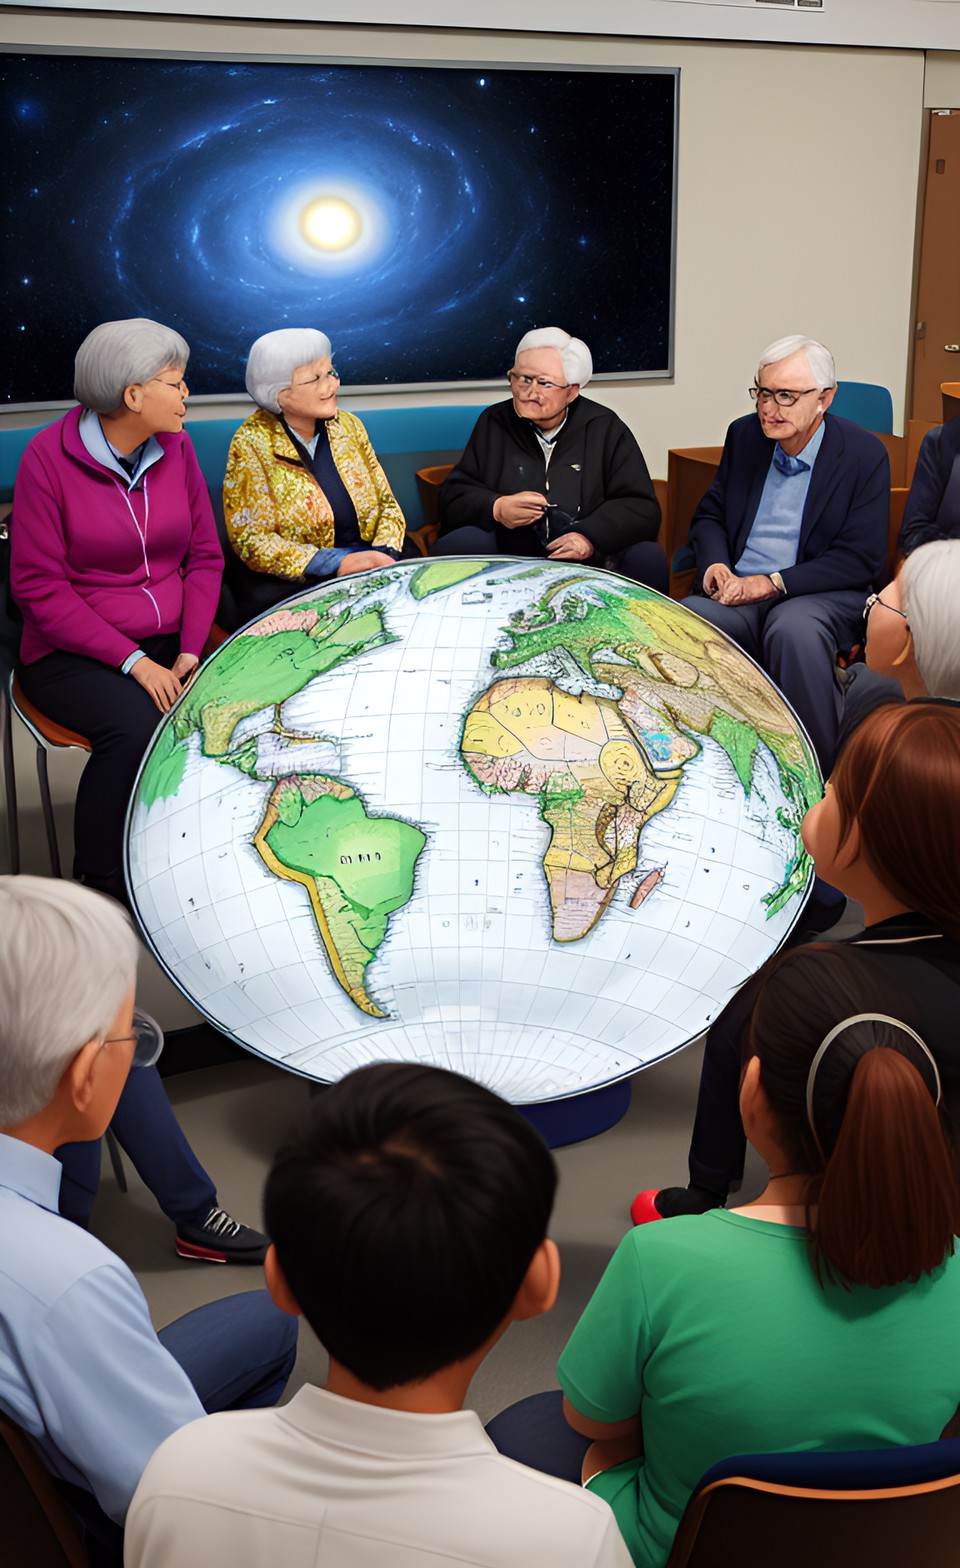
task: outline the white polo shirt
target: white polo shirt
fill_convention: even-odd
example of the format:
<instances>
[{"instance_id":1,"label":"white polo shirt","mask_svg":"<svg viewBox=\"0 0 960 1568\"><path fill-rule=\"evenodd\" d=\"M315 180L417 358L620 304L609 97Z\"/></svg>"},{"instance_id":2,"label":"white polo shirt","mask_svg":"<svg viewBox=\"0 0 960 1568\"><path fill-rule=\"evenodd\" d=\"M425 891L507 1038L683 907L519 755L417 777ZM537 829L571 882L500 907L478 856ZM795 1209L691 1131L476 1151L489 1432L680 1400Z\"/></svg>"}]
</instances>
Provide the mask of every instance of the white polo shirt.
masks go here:
<instances>
[{"instance_id":1,"label":"white polo shirt","mask_svg":"<svg viewBox=\"0 0 960 1568\"><path fill-rule=\"evenodd\" d=\"M384 1410L306 1386L284 1408L214 1415L184 1428L165 1441L147 1465L128 1516L125 1537L125 1568L207 1568L221 1564L244 1568L497 1568L633 1568L609 1506L586 1491L518 1464L497 1453L474 1411L437 1415Z\"/></svg>"}]
</instances>

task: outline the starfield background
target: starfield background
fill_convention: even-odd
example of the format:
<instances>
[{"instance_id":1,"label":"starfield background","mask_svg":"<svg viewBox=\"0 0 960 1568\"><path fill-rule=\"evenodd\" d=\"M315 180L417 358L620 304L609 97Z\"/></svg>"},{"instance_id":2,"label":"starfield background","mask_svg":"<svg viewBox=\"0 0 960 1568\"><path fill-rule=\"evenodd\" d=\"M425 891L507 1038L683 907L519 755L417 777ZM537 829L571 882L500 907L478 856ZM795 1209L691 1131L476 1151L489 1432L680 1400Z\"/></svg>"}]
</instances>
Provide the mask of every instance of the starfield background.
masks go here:
<instances>
[{"instance_id":1,"label":"starfield background","mask_svg":"<svg viewBox=\"0 0 960 1568\"><path fill-rule=\"evenodd\" d=\"M71 397L73 356L85 333L102 320L143 314L178 328L191 345L189 384L193 393L242 393L246 350L259 333L285 325L316 325L329 333L345 386L496 379L505 375L518 337L531 326L557 323L588 341L599 373L668 370L673 223L675 76L656 74L313 64L305 65L33 55L0 57L0 95L5 148L0 178L7 247L0 304L6 350L0 370L0 399L9 404Z\"/></svg>"}]
</instances>

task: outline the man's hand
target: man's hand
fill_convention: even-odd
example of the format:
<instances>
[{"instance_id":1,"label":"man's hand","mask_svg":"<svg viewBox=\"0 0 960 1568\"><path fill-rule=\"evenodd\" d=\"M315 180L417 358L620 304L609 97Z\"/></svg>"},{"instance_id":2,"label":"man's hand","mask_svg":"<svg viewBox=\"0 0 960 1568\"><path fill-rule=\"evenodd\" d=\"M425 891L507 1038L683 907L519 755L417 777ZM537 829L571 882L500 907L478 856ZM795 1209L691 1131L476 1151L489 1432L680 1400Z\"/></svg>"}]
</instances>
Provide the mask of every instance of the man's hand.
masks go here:
<instances>
[{"instance_id":1,"label":"man's hand","mask_svg":"<svg viewBox=\"0 0 960 1568\"><path fill-rule=\"evenodd\" d=\"M180 680L181 684L185 686L195 673L199 663L198 655L187 653L181 653L173 665L172 674Z\"/></svg>"},{"instance_id":2,"label":"man's hand","mask_svg":"<svg viewBox=\"0 0 960 1568\"><path fill-rule=\"evenodd\" d=\"M587 538L578 532L572 531L559 536L549 541L547 545L548 557L556 560L583 561L588 559L594 554L594 547Z\"/></svg>"},{"instance_id":3,"label":"man's hand","mask_svg":"<svg viewBox=\"0 0 960 1568\"><path fill-rule=\"evenodd\" d=\"M345 556L338 567L335 575L339 577L385 566L392 566L396 564L393 558L385 553L377 550L365 550L350 553Z\"/></svg>"},{"instance_id":4,"label":"man's hand","mask_svg":"<svg viewBox=\"0 0 960 1568\"><path fill-rule=\"evenodd\" d=\"M494 521L509 529L515 529L533 524L541 518L547 505L546 497L540 493L527 491L508 495L499 496L494 503L493 512Z\"/></svg>"},{"instance_id":5,"label":"man's hand","mask_svg":"<svg viewBox=\"0 0 960 1568\"><path fill-rule=\"evenodd\" d=\"M725 563L716 563L707 567L703 575L702 583L705 594L713 598L720 598L721 591L725 583L731 579L736 580L735 575Z\"/></svg>"},{"instance_id":6,"label":"man's hand","mask_svg":"<svg viewBox=\"0 0 960 1568\"><path fill-rule=\"evenodd\" d=\"M173 671L143 655L132 667L130 673L148 693L161 713L167 713L181 692L181 681Z\"/></svg>"},{"instance_id":7,"label":"man's hand","mask_svg":"<svg viewBox=\"0 0 960 1568\"><path fill-rule=\"evenodd\" d=\"M745 604L779 597L778 591L770 578L763 573L740 578L733 575L725 582L714 596L720 603L731 605Z\"/></svg>"}]
</instances>

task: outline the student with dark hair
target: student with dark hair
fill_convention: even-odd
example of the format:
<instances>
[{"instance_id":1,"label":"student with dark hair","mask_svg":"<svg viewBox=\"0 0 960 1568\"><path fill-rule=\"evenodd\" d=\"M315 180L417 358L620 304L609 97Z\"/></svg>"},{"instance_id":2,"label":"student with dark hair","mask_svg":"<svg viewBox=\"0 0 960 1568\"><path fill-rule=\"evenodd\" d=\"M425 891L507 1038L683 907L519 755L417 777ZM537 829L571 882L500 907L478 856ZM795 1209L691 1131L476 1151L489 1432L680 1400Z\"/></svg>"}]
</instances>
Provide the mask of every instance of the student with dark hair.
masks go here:
<instances>
[{"instance_id":1,"label":"student with dark hair","mask_svg":"<svg viewBox=\"0 0 960 1568\"><path fill-rule=\"evenodd\" d=\"M567 1421L591 1443L582 1462L591 1489L610 1502L636 1565L662 1568L689 1495L706 1469L728 1453L881 1447L935 1442L951 1422L960 1403L960 1256L954 1252L960 1204L953 1154L938 1111L941 1083L915 1004L860 947L830 944L787 952L766 967L747 1033L738 1101L748 1138L770 1167L766 1189L753 1203L731 1211L720 1209L630 1231L612 1260L558 1363Z\"/></svg>"},{"instance_id":2,"label":"student with dark hair","mask_svg":"<svg viewBox=\"0 0 960 1568\"><path fill-rule=\"evenodd\" d=\"M921 1006L922 1032L939 1064L946 1103L960 1128L960 876L960 707L931 700L878 708L861 722L843 746L822 800L804 817L803 838L819 876L864 906L865 931L847 940L873 954ZM690 1185L638 1193L630 1210L635 1224L719 1207L742 1172L745 1142L738 1106L740 1059L746 1026L764 980L762 971L738 992L708 1030L689 1160Z\"/></svg>"},{"instance_id":3,"label":"student with dark hair","mask_svg":"<svg viewBox=\"0 0 960 1568\"><path fill-rule=\"evenodd\" d=\"M269 1420L216 1422L201 1441L170 1442L148 1469L127 1523L127 1568L206 1568L212 1561L252 1568L274 1561L293 1568L329 1562L393 1568L460 1563L523 1568L629 1568L629 1557L607 1505L562 1481L529 1470L498 1454L474 1412L462 1408L470 1379L507 1325L549 1310L560 1282L557 1248L546 1236L557 1178L552 1157L530 1125L503 1100L469 1079L432 1067L383 1063L358 1070L322 1094L300 1136L279 1153L266 1185L264 1216L273 1241L265 1269L274 1300L292 1314L304 1314L330 1354L326 1388L305 1387Z\"/></svg>"}]
</instances>

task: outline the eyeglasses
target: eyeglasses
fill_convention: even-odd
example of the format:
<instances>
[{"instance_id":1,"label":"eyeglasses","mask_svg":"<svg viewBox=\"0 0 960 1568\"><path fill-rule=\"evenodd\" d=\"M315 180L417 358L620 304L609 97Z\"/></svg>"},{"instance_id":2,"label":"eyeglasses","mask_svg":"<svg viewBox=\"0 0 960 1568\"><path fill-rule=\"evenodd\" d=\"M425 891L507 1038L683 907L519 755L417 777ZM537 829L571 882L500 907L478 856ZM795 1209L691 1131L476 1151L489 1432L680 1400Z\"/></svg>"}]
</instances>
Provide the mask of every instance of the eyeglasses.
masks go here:
<instances>
[{"instance_id":1,"label":"eyeglasses","mask_svg":"<svg viewBox=\"0 0 960 1568\"><path fill-rule=\"evenodd\" d=\"M793 406L801 397L821 389L814 388L800 390L770 389L755 384L748 389L751 399L757 403L773 400L778 406L787 407Z\"/></svg>"},{"instance_id":2,"label":"eyeglasses","mask_svg":"<svg viewBox=\"0 0 960 1568\"><path fill-rule=\"evenodd\" d=\"M153 1066L161 1055L164 1043L164 1035L160 1026L152 1016L136 1007L133 1014L133 1032L127 1036L105 1038L101 1044L135 1042L131 1068L142 1068Z\"/></svg>"},{"instance_id":3,"label":"eyeglasses","mask_svg":"<svg viewBox=\"0 0 960 1568\"><path fill-rule=\"evenodd\" d=\"M332 381L340 383L341 379L339 372L332 366L331 371L299 381L292 381L290 384L291 389L311 386L321 383Z\"/></svg>"},{"instance_id":4,"label":"eyeglasses","mask_svg":"<svg viewBox=\"0 0 960 1568\"><path fill-rule=\"evenodd\" d=\"M524 388L528 388L535 385L541 390L566 390L573 384L567 383L559 384L543 378L523 374L512 370L507 375L507 379L511 384Z\"/></svg>"},{"instance_id":5,"label":"eyeglasses","mask_svg":"<svg viewBox=\"0 0 960 1568\"><path fill-rule=\"evenodd\" d=\"M864 613L864 618L868 617L873 607L878 603L884 608L892 613L897 614L907 621L908 617L904 612L886 603L881 597L879 593L873 593L865 600Z\"/></svg>"},{"instance_id":6,"label":"eyeglasses","mask_svg":"<svg viewBox=\"0 0 960 1568\"><path fill-rule=\"evenodd\" d=\"M188 392L188 388L186 383L182 378L175 382L166 380L158 376L153 378L150 378L151 382L155 382L164 386L177 390L181 395L186 396Z\"/></svg>"}]
</instances>

